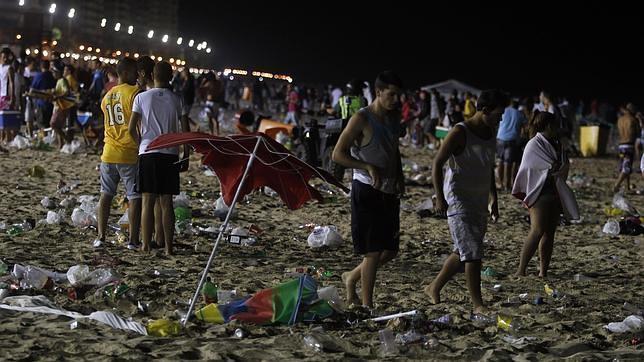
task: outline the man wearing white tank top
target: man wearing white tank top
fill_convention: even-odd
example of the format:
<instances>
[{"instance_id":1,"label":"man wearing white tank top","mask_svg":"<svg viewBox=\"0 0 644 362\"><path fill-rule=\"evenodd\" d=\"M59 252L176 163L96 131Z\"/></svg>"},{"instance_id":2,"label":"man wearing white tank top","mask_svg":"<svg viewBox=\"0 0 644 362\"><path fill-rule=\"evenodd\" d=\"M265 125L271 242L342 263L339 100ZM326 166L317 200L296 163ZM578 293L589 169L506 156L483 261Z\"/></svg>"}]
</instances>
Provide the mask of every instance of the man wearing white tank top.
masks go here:
<instances>
[{"instance_id":1,"label":"man wearing white tank top","mask_svg":"<svg viewBox=\"0 0 644 362\"><path fill-rule=\"evenodd\" d=\"M481 93L476 106L476 113L467 121L457 124L448 135L434 160L433 171L433 182L436 192L436 211L439 215L447 216L449 229L454 243L453 252L446 260L439 274L430 285L425 288L425 293L431 298L433 303L440 303L440 292L443 287L456 273L465 271L467 285L472 301L475 313L482 313L484 309L481 293L480 278L483 254L483 239L486 234L488 211L495 222L498 217L498 209L494 170L496 130L509 98L499 90L488 90ZM446 176L443 175L443 167L448 164Z\"/></svg>"}]
</instances>

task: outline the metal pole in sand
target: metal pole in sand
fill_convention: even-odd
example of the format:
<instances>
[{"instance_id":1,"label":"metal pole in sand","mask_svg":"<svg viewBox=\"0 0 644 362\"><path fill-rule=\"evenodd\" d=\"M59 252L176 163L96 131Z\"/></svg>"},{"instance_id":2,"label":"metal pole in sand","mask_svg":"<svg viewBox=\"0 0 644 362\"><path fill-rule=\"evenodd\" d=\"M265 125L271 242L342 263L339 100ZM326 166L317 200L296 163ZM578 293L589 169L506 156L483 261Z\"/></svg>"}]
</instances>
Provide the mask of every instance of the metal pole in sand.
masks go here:
<instances>
[{"instance_id":1,"label":"metal pole in sand","mask_svg":"<svg viewBox=\"0 0 644 362\"><path fill-rule=\"evenodd\" d=\"M207 263L192 299L191 299L189 308L185 317L183 318L182 323L183 327L185 327L190 317L202 286L206 279L210 267L213 260L220 240L227 227L239 195L246 179L248 173L256 156L257 150L261 141L261 136L258 136L256 144L252 153L249 158L243 175L227 214L224 223L221 228Z\"/></svg>"}]
</instances>

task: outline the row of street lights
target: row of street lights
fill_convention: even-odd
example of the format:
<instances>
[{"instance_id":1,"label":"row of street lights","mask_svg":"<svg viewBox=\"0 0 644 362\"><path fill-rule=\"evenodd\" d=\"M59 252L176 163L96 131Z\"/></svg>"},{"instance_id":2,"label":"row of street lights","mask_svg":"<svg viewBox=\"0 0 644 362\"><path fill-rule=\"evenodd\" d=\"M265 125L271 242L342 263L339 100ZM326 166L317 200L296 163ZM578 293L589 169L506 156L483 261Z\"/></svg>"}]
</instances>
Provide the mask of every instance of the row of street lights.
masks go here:
<instances>
[{"instance_id":1,"label":"row of street lights","mask_svg":"<svg viewBox=\"0 0 644 362\"><path fill-rule=\"evenodd\" d=\"M209 54L213 51L211 48L207 46L207 42L203 41L197 45L196 49L199 51L204 51ZM57 6L56 3L51 3L49 7L48 12L53 15L56 11ZM70 8L67 15L69 19L73 19L76 15L76 11L74 8ZM114 25L114 31L119 32L121 28L121 23L117 21ZM169 34L164 34L161 39L162 43L167 43L169 40ZM104 29L107 25L107 19L102 17L100 25ZM131 35L134 33L134 26L130 25L127 29L127 33ZM154 30L148 30L147 37L151 40L154 36ZM176 45L182 45L183 41L183 37L178 37L176 41ZM190 39L188 43L188 47L193 47L195 43L194 39ZM25 0L19 0L18 5L22 7L25 5Z\"/></svg>"}]
</instances>

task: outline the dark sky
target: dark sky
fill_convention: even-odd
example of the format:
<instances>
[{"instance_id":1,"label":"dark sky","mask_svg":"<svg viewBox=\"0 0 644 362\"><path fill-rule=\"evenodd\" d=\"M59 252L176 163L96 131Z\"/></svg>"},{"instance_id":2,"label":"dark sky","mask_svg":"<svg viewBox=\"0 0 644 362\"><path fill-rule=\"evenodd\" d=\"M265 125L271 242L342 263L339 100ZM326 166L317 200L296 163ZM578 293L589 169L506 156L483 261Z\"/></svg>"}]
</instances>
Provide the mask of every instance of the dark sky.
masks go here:
<instances>
[{"instance_id":1,"label":"dark sky","mask_svg":"<svg viewBox=\"0 0 644 362\"><path fill-rule=\"evenodd\" d=\"M480 88L500 87L516 94L534 94L542 87L561 95L598 96L618 101L626 99L638 102L644 96L641 47L644 25L635 6L614 5L606 1L563 5L559 2L500 2L494 5L457 1L435 2L390 1L377 8L343 1L309 2L263 2L256 4L248 2L182 0L180 4L180 30L191 35L202 34L213 48L214 59L216 67L231 66L292 74L297 82L344 83L353 77L372 81L380 70L389 69L397 71L409 88L455 77Z\"/></svg>"}]
</instances>

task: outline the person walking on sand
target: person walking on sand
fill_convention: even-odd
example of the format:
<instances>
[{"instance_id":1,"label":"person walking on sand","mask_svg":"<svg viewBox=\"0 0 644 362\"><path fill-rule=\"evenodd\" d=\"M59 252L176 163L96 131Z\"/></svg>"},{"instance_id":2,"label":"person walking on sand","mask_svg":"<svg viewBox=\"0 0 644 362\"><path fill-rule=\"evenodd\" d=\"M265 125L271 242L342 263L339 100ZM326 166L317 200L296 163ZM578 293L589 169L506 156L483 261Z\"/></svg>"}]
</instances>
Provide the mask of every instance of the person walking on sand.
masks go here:
<instances>
[{"instance_id":1,"label":"person walking on sand","mask_svg":"<svg viewBox=\"0 0 644 362\"><path fill-rule=\"evenodd\" d=\"M360 280L362 288L361 305L373 309L373 292L378 268L394 258L399 251L399 220L400 202L399 197L404 191L404 181L398 144L401 129L398 103L403 84L396 74L390 71L386 71L378 75L375 83L376 91L375 101L352 116L339 138L332 157L334 161L348 168L354 169L351 196L352 215L351 219L352 235L355 254L364 256L360 264L350 271L342 274L347 290L347 299L350 304L360 303L356 290L356 283Z\"/></svg>"},{"instance_id":2,"label":"person walking on sand","mask_svg":"<svg viewBox=\"0 0 644 362\"><path fill-rule=\"evenodd\" d=\"M625 189L627 193L630 189L630 175L632 172L632 167L634 156L635 146L635 142L640 132L639 129L639 122L634 115L638 112L635 107L631 102L621 108L622 114L617 123L619 134L619 145L618 147L620 160L619 167L619 176L613 188L613 192L619 192L622 184L625 180Z\"/></svg>"},{"instance_id":3,"label":"person walking on sand","mask_svg":"<svg viewBox=\"0 0 644 362\"><path fill-rule=\"evenodd\" d=\"M540 278L546 278L553 250L554 238L561 211L564 211L567 217L573 220L579 219L579 211L574 195L566 183L569 166L569 161L564 148L558 137L559 124L555 116L550 113L537 111L529 124L529 130L531 138L527 143L516 179L513 186L512 194L523 201L524 205L529 208L531 228L522 250L519 267L515 275L519 277L526 275L527 266L538 246L540 255Z\"/></svg>"},{"instance_id":4,"label":"person walking on sand","mask_svg":"<svg viewBox=\"0 0 644 362\"><path fill-rule=\"evenodd\" d=\"M130 245L138 245L139 237L141 206L141 195L136 191L137 161L137 145L131 136L128 128L135 97L140 91L136 84L137 71L136 60L125 57L117 63L118 84L108 91L102 100L101 106L104 116L104 132L105 144L101 158L100 173L101 193L98 210L98 238L94 243L95 247L105 241L106 231L112 200L116 193L119 181L123 180L129 202L128 214L129 222Z\"/></svg>"},{"instance_id":5,"label":"person walking on sand","mask_svg":"<svg viewBox=\"0 0 644 362\"><path fill-rule=\"evenodd\" d=\"M188 169L189 145L184 146L184 156L179 165L179 148L175 147L156 150L147 150L148 145L158 136L179 131L179 123L183 132L189 132L189 127L187 115L183 113L183 107L180 97L171 91L170 84L172 77L172 68L168 62L158 62L153 69L154 88L141 93L135 98L129 128L130 134L139 144L139 168L138 191L142 193L142 237L143 241L142 250L146 252L150 251L152 233L154 226L154 209L156 200L160 199L164 241L157 239L157 243L164 242L166 255L171 255L173 251L174 226L175 222L172 196L179 194L179 172ZM140 136L137 132L140 125Z\"/></svg>"},{"instance_id":6,"label":"person walking on sand","mask_svg":"<svg viewBox=\"0 0 644 362\"><path fill-rule=\"evenodd\" d=\"M438 276L425 288L425 292L431 299L434 304L440 303L440 291L453 276L464 269L468 288L475 313L483 313L484 307L481 292L480 278L483 256L483 240L487 227L488 211L494 222L498 217L498 209L494 169L496 137L496 128L508 102L508 97L499 90L486 90L481 93L476 106L477 111L470 119L456 125L449 133L434 160L433 171L433 185L445 185L436 189L436 201L435 210L437 214L447 216L450 233L454 242L453 253L446 259ZM443 167L447 163L447 174L443 176Z\"/></svg>"}]
</instances>

